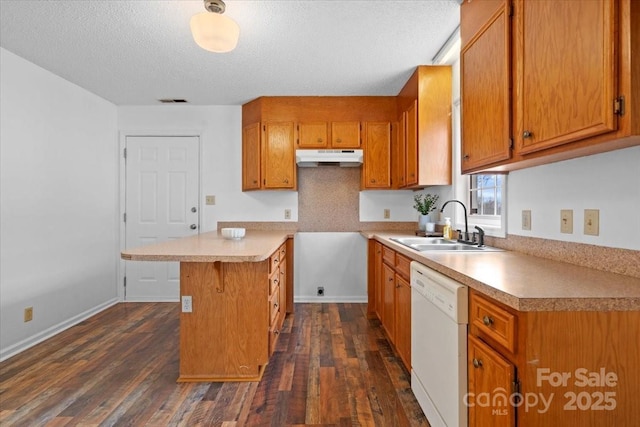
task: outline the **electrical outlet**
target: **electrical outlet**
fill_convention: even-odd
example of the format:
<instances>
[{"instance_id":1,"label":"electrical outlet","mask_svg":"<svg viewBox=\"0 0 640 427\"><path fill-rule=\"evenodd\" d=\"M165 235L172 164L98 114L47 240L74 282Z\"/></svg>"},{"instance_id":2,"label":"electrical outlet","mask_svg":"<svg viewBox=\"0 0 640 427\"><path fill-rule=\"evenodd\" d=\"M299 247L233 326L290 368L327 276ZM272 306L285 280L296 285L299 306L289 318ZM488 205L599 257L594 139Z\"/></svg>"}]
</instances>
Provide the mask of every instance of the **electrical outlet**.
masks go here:
<instances>
[{"instance_id":1,"label":"electrical outlet","mask_svg":"<svg viewBox=\"0 0 640 427\"><path fill-rule=\"evenodd\" d=\"M523 210L522 213L522 230L531 230L531 210Z\"/></svg>"},{"instance_id":2,"label":"electrical outlet","mask_svg":"<svg viewBox=\"0 0 640 427\"><path fill-rule=\"evenodd\" d=\"M205 201L206 205L214 205L216 204L215 200L215 196L213 195L207 195Z\"/></svg>"},{"instance_id":3,"label":"electrical outlet","mask_svg":"<svg viewBox=\"0 0 640 427\"><path fill-rule=\"evenodd\" d=\"M317 286L317 296L324 296L324 287L319 286L318 288Z\"/></svg>"},{"instance_id":4,"label":"electrical outlet","mask_svg":"<svg viewBox=\"0 0 640 427\"><path fill-rule=\"evenodd\" d=\"M384 209L383 214L384 219L390 219L390 209Z\"/></svg>"},{"instance_id":5,"label":"electrical outlet","mask_svg":"<svg viewBox=\"0 0 640 427\"><path fill-rule=\"evenodd\" d=\"M573 210L561 210L561 215L560 232L567 234L573 234Z\"/></svg>"},{"instance_id":6,"label":"electrical outlet","mask_svg":"<svg viewBox=\"0 0 640 427\"><path fill-rule=\"evenodd\" d=\"M192 300L192 296L182 296L181 300L182 304L182 312L185 313L191 313L193 310Z\"/></svg>"},{"instance_id":7,"label":"electrical outlet","mask_svg":"<svg viewBox=\"0 0 640 427\"><path fill-rule=\"evenodd\" d=\"M28 307L24 309L24 322L29 322L33 320L33 307Z\"/></svg>"},{"instance_id":8,"label":"electrical outlet","mask_svg":"<svg viewBox=\"0 0 640 427\"><path fill-rule=\"evenodd\" d=\"M584 234L588 235L599 236L599 209L584 209Z\"/></svg>"},{"instance_id":9,"label":"electrical outlet","mask_svg":"<svg viewBox=\"0 0 640 427\"><path fill-rule=\"evenodd\" d=\"M291 209L285 209L284 212L284 219L291 219Z\"/></svg>"}]
</instances>

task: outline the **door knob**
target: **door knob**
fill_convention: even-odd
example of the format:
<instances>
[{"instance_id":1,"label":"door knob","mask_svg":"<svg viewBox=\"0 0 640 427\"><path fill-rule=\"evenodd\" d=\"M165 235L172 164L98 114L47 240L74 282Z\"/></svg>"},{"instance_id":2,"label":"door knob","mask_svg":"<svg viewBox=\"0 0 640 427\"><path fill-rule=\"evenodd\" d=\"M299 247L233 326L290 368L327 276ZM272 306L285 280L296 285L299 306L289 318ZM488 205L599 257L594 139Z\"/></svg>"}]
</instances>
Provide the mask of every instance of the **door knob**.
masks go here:
<instances>
[{"instance_id":1,"label":"door knob","mask_svg":"<svg viewBox=\"0 0 640 427\"><path fill-rule=\"evenodd\" d=\"M190 229L194 230L197 229L197 225L195 224L191 224L190 227Z\"/></svg>"},{"instance_id":2,"label":"door knob","mask_svg":"<svg viewBox=\"0 0 640 427\"><path fill-rule=\"evenodd\" d=\"M197 208L196 207L192 207L191 210L191 212L195 213L196 211L197 213Z\"/></svg>"}]
</instances>

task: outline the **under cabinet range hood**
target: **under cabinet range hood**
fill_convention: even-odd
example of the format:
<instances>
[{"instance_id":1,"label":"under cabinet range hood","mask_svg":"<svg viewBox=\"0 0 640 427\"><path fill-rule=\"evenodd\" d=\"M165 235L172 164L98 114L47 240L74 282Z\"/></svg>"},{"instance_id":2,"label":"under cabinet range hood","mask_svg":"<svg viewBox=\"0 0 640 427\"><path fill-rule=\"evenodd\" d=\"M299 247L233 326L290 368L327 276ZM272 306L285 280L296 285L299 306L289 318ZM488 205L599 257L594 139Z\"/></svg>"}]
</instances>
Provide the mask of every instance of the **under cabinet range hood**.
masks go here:
<instances>
[{"instance_id":1,"label":"under cabinet range hood","mask_svg":"<svg viewBox=\"0 0 640 427\"><path fill-rule=\"evenodd\" d=\"M306 167L329 166L331 165L343 167L359 167L363 161L363 149L298 149L296 152L296 162L299 167Z\"/></svg>"}]
</instances>

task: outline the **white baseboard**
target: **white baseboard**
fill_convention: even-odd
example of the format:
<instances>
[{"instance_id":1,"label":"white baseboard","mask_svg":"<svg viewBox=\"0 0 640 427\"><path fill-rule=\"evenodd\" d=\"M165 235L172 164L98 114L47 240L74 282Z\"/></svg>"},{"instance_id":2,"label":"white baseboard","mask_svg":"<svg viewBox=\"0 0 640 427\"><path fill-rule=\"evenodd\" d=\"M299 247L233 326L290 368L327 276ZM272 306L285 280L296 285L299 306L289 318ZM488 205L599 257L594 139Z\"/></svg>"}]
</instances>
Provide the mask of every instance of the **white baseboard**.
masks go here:
<instances>
[{"instance_id":1,"label":"white baseboard","mask_svg":"<svg viewBox=\"0 0 640 427\"><path fill-rule=\"evenodd\" d=\"M340 296L336 297L320 296L303 296L295 297L294 295L294 303L367 303L368 301L367 296Z\"/></svg>"},{"instance_id":2,"label":"white baseboard","mask_svg":"<svg viewBox=\"0 0 640 427\"><path fill-rule=\"evenodd\" d=\"M1 362L42 342L77 324L98 313L120 302L119 298L114 298L108 301L90 309L62 322L34 335L6 348L0 351L0 362Z\"/></svg>"},{"instance_id":3,"label":"white baseboard","mask_svg":"<svg viewBox=\"0 0 640 427\"><path fill-rule=\"evenodd\" d=\"M168 302L176 302L176 303L180 302L180 299L175 297L132 297L134 298L127 297L125 300L121 302L128 303L139 303L146 302L144 303L163 302L161 303Z\"/></svg>"}]
</instances>

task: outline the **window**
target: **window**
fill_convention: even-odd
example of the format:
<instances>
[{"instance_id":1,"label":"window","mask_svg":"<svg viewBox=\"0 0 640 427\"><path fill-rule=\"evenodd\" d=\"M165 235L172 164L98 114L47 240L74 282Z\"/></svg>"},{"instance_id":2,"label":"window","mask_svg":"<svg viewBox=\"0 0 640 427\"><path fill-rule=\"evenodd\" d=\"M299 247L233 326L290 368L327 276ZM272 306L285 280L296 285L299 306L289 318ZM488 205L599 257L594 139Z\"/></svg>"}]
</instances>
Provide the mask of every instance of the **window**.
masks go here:
<instances>
[{"instance_id":1,"label":"window","mask_svg":"<svg viewBox=\"0 0 640 427\"><path fill-rule=\"evenodd\" d=\"M470 215L491 216L502 216L502 191L504 175L470 175L469 196Z\"/></svg>"}]
</instances>

